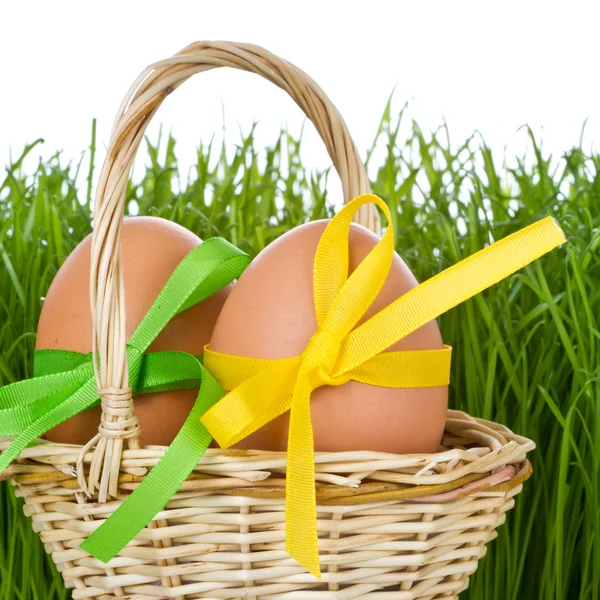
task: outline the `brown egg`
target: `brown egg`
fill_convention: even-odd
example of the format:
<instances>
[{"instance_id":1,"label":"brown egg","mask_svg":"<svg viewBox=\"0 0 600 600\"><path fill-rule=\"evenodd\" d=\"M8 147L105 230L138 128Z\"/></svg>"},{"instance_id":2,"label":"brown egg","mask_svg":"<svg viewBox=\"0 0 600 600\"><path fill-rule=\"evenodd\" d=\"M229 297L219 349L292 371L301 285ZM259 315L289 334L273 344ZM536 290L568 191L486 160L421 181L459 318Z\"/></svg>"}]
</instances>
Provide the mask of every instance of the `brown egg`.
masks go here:
<instances>
[{"instance_id":1,"label":"brown egg","mask_svg":"<svg viewBox=\"0 0 600 600\"><path fill-rule=\"evenodd\" d=\"M260 358L280 358L300 355L317 327L313 296L313 262L319 240L327 222L318 221L295 228L268 246L251 264L237 282L221 311L211 339L211 348L216 351L240 356ZM440 443L446 418L447 404L447 387L415 389L389 389L351 381L339 387L323 387L314 391L311 397L311 411L316 451L371 450L398 453L427 453L436 451ZM401 258L395 253L387 280L363 321L370 317L417 285L417 281ZM242 440L237 447L282 451L287 447L289 412ZM389 350L441 349L443 345L437 323L432 321L394 345ZM353 224L350 233L350 269L352 272L378 241L379 237L363 227Z\"/></svg>"},{"instance_id":2,"label":"brown egg","mask_svg":"<svg viewBox=\"0 0 600 600\"><path fill-rule=\"evenodd\" d=\"M133 217L125 219L122 231L128 338L132 334L181 260L202 241L183 227L161 218L149 217ZM39 321L36 345L37 349L61 349L87 353L91 351L92 326L89 293L89 281L91 236L87 236L75 249L58 272L47 294ZM176 435L190 411L197 395L197 389L142 395L135 399L135 412L141 427L143 444L168 445ZM199 355L210 339L215 322L229 291L228 287L202 302L177 315L159 335L148 351L177 350ZM95 407L82 412L48 432L46 436L49 440L62 443L85 444L96 434L100 420L100 407Z\"/></svg>"}]
</instances>

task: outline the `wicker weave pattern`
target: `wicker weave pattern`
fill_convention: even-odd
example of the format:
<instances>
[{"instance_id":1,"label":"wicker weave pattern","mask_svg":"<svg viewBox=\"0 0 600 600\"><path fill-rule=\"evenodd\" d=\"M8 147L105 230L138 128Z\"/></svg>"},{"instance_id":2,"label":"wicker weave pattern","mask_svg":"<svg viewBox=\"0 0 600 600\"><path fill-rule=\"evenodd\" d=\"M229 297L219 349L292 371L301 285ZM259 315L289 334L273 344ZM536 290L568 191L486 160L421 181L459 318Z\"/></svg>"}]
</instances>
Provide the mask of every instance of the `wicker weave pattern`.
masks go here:
<instances>
[{"instance_id":1,"label":"wicker weave pattern","mask_svg":"<svg viewBox=\"0 0 600 600\"><path fill-rule=\"evenodd\" d=\"M366 452L317 454L318 506L321 559L324 571L322 583L307 574L285 551L284 453L210 450L175 497L118 557L105 565L78 548L80 542L120 505L120 499L102 505L85 497L74 476L74 465L81 447L46 445L27 449L6 475L18 486L17 494L25 498L25 509L76 598L180 599L205 598L258 598L267 600L377 598L399 600L456 598L485 552L485 544L492 539L531 470L525 456L534 444L500 426L450 410L442 450L437 455L395 455ZM121 499L143 479L136 473L155 464L166 449L124 450L119 489Z\"/></svg>"}]
</instances>

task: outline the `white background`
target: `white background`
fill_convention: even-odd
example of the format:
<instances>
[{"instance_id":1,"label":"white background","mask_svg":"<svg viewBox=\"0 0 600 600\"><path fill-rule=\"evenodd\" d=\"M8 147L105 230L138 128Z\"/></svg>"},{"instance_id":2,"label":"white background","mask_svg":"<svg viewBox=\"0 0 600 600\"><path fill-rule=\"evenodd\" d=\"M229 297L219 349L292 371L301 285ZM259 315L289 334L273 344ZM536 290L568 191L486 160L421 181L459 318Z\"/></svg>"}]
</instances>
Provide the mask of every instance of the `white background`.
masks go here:
<instances>
[{"instance_id":1,"label":"white background","mask_svg":"<svg viewBox=\"0 0 600 600\"><path fill-rule=\"evenodd\" d=\"M545 148L558 154L578 142L584 120L589 117L583 144L588 148L600 139L599 24L598 2L466 1L423 2L385 1L340 2L326 1L203 1L37 2L22 0L0 6L0 167L19 154L26 142L45 137L44 155L62 148L65 158L77 159L89 143L92 117L98 118L99 146L106 145L114 113L127 89L144 66L172 54L193 40L210 39L245 41L259 44L297 64L319 82L341 111L363 155L372 140L386 102L393 89L396 110L408 100L410 113L426 131L437 127L445 119L457 144L477 128L493 148L510 156L521 151L526 137L519 127L527 123L543 136ZM195 145L222 130L224 113L229 144L239 140L239 127L246 132L258 120L258 144L271 142L282 124L298 133L304 116L282 92L251 74L221 70L197 76L166 101L157 118L176 136L184 166L192 163ZM313 130L307 127L305 161L321 168L328 165L327 157Z\"/></svg>"}]
</instances>

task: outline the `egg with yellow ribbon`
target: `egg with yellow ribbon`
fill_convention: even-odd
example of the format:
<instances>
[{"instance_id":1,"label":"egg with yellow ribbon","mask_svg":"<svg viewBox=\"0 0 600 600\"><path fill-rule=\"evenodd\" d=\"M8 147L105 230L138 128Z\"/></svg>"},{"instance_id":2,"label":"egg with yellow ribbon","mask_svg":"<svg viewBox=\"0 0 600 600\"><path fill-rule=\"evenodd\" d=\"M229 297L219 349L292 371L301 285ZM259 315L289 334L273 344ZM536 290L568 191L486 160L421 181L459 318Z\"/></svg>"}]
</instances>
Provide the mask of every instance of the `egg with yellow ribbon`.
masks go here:
<instances>
[{"instance_id":1,"label":"egg with yellow ribbon","mask_svg":"<svg viewBox=\"0 0 600 600\"><path fill-rule=\"evenodd\" d=\"M280 293L279 300L295 305L310 332L305 346L297 356L281 358L254 358L217 350L217 345L230 343L241 335L254 335L254 344L267 344L265 336L278 334L277 352L288 352L289 334L301 330L296 324L297 313L287 311L288 320L277 318L279 307L271 303L272 313L264 312L262 323L270 326L267 332L245 327L246 321L241 319L223 333L216 327L213 335L215 347L205 347L204 364L229 393L207 411L200 419L222 448L232 447L289 411L290 415L286 470L286 551L315 577L320 577L315 480L315 447L311 411L319 402L313 398L319 390L332 386L340 391L351 382L366 384L362 400L347 402L349 394L340 394L337 418L344 417L344 404L356 409L354 420L346 419L343 425L351 428L349 437L336 439L348 450L369 443L381 449L383 443L394 444L398 424L408 419L400 402L394 407L392 394L383 405L392 408L383 418L372 408L371 393L379 387L416 392L411 388L444 388L449 382L451 348L447 347L391 350L394 345L418 332L443 313L501 280L562 243L566 237L552 218L548 217L486 248L417 286L408 273L403 282L409 289L377 312L376 302L388 282L393 264L399 264L394 251L394 236L390 209L379 197L365 194L351 201L323 229L314 254L313 273L313 306L317 329L311 334L311 308L296 303L302 288L296 282L305 253L311 254L308 244L280 265L278 282L270 284L266 277L262 288L269 291L290 285L286 296ZM385 215L388 225L384 234L351 273L352 219L360 207L369 203L375 203ZM334 418L322 413L318 449L328 442L332 431L339 433ZM237 307L251 320L254 300L242 297ZM429 426L417 415L413 421L416 430ZM368 436L361 433L369 420L375 423ZM410 438L412 432L404 427L403 434Z\"/></svg>"},{"instance_id":2,"label":"egg with yellow ribbon","mask_svg":"<svg viewBox=\"0 0 600 600\"><path fill-rule=\"evenodd\" d=\"M423 350L440 350L440 360L445 363L438 372L436 386L424 387L417 380L411 388L410 375L405 388L381 387L351 380L339 386L324 386L312 391L310 404L315 450L325 452L367 450L397 453L431 453L438 449L443 433L448 404L447 367L449 352L444 353L442 339L436 321L430 321L390 347L389 351L407 351L407 359L412 359L416 370ZM304 224L284 234L261 252L242 275L223 306L211 338L210 346L211 352L260 359L278 359L300 356L318 328L314 297L313 268L318 245L329 221L324 220ZM389 273L378 295L357 324L361 324L417 285L417 281L403 260L394 251ZM237 448L283 451L287 448L290 412L286 412L238 443ZM348 274L353 272L380 240L379 236L359 225L351 223L346 247Z\"/></svg>"}]
</instances>

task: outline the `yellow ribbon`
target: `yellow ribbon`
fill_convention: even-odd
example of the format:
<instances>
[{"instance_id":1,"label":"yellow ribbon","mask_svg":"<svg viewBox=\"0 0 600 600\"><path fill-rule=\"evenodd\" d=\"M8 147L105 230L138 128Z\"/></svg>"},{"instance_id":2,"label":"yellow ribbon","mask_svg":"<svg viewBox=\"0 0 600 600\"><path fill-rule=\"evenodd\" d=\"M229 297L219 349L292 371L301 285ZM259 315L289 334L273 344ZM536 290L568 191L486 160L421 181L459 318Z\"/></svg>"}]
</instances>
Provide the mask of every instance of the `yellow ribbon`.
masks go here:
<instances>
[{"instance_id":1,"label":"yellow ribbon","mask_svg":"<svg viewBox=\"0 0 600 600\"><path fill-rule=\"evenodd\" d=\"M290 415L286 488L286 548L289 554L316 577L320 577L316 512L313 433L310 415L310 397L313 390L324 385L339 386L351 380L383 387L404 388L446 386L449 382L451 348L446 346L441 350L384 352L390 346L448 310L506 277L564 242L564 235L555 220L548 217L490 246L432 278L402 296L358 327L358 323L379 293L388 275L394 253L394 238L390 212L386 204L379 198L370 194L358 197L343 208L329 223L322 236L315 256L313 277L314 301L318 329L300 356L282 359L261 359L230 356L205 349L204 365L229 393L203 415L202 422L223 448L233 445L288 410ZM348 235L353 216L360 207L371 202L375 203L387 217L388 227L382 238L352 274L348 277Z\"/></svg>"}]
</instances>

